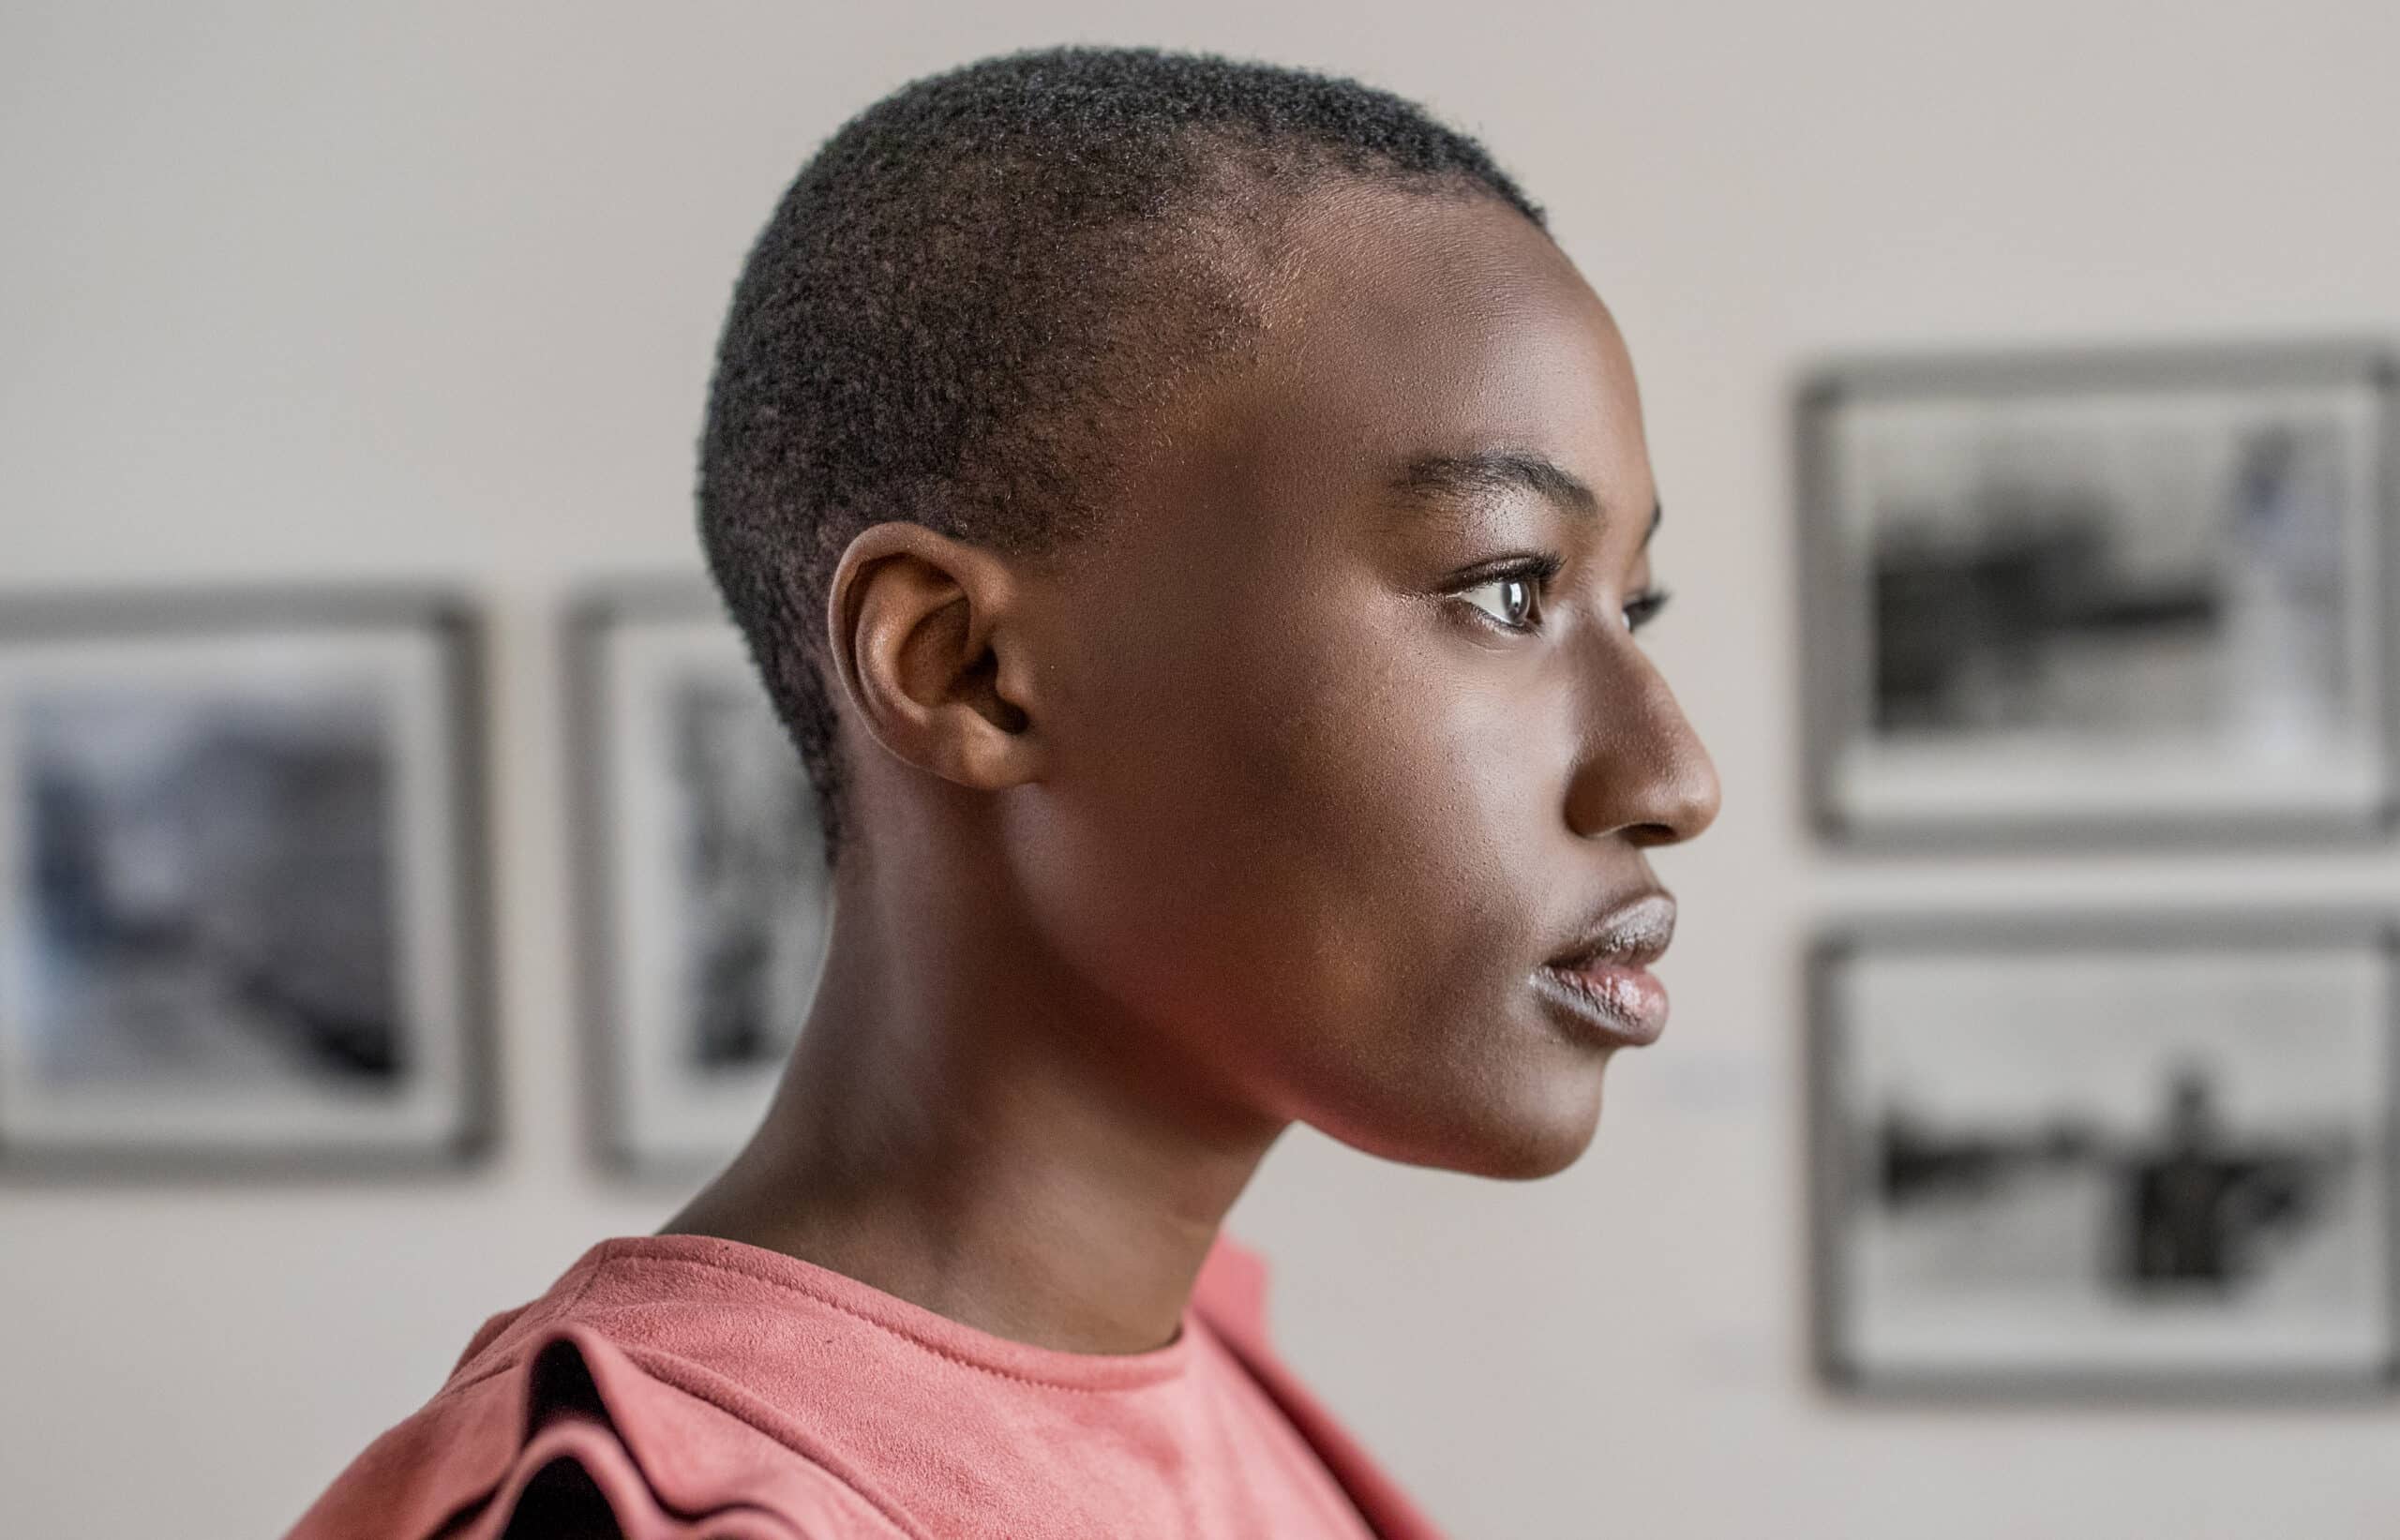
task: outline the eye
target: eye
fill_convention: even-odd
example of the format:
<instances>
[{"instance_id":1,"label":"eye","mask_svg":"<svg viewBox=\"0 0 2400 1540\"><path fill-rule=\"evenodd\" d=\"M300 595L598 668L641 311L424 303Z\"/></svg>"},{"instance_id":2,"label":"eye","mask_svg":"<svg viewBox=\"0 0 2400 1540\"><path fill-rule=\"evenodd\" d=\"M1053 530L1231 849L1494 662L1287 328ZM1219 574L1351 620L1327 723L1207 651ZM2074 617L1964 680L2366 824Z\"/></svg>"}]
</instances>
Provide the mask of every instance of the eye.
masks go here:
<instances>
[{"instance_id":1,"label":"eye","mask_svg":"<svg viewBox=\"0 0 2400 1540\"><path fill-rule=\"evenodd\" d=\"M1631 597L1624 606L1623 617L1628 632L1637 632L1656 617L1665 606L1671 596L1668 591L1653 588Z\"/></svg>"},{"instance_id":2,"label":"eye","mask_svg":"<svg viewBox=\"0 0 2400 1540\"><path fill-rule=\"evenodd\" d=\"M1501 562L1467 578L1465 585L1451 591L1500 627L1512 632L1527 633L1539 629L1540 599L1549 580L1561 570L1564 561L1555 555L1544 554Z\"/></svg>"},{"instance_id":3,"label":"eye","mask_svg":"<svg viewBox=\"0 0 2400 1540\"><path fill-rule=\"evenodd\" d=\"M1530 574L1515 574L1486 582L1464 591L1461 596L1491 615L1501 624L1511 630L1532 631L1538 618L1537 580Z\"/></svg>"}]
</instances>

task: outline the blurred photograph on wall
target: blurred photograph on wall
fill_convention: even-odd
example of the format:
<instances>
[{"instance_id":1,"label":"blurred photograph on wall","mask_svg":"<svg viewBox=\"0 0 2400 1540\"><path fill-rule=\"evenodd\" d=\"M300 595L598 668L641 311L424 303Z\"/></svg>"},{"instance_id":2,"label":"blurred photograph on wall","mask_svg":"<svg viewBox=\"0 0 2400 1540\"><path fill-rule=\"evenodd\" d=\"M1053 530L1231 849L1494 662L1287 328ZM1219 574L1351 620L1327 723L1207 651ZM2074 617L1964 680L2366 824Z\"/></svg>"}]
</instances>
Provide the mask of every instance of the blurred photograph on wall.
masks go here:
<instances>
[{"instance_id":1,"label":"blurred photograph on wall","mask_svg":"<svg viewBox=\"0 0 2400 1540\"><path fill-rule=\"evenodd\" d=\"M2010 922L1853 926L1825 939L1815 959L1812 1064L1820 1366L1836 1386L1867 1391L2129 1395L2388 1389L2395 1374L2392 1159L2394 956L2389 929L2372 920L2316 919L2267 923L2104 920L2080 924Z\"/></svg>"},{"instance_id":2,"label":"blurred photograph on wall","mask_svg":"<svg viewBox=\"0 0 2400 1540\"><path fill-rule=\"evenodd\" d=\"M626 1174L680 1181L707 1174L728 1159L759 1121L809 1009L826 942L831 892L814 789L734 627L703 580L657 579L595 586L570 607L567 633L580 770L577 816L596 1146L605 1164Z\"/></svg>"},{"instance_id":3,"label":"blurred photograph on wall","mask_svg":"<svg viewBox=\"0 0 2400 1540\"><path fill-rule=\"evenodd\" d=\"M2322 349L1851 365L1822 371L1804 394L1801 419L1812 797L1819 826L1836 838L2250 837L2261 831L2337 834L2385 827L2395 805L2390 688L2392 364L2378 351Z\"/></svg>"},{"instance_id":4,"label":"blurred photograph on wall","mask_svg":"<svg viewBox=\"0 0 2400 1540\"><path fill-rule=\"evenodd\" d=\"M446 596L378 592L55 597L0 605L0 1166L159 1170L450 1163L476 1154L489 1131L488 1075L481 1014L471 618Z\"/></svg>"}]
</instances>

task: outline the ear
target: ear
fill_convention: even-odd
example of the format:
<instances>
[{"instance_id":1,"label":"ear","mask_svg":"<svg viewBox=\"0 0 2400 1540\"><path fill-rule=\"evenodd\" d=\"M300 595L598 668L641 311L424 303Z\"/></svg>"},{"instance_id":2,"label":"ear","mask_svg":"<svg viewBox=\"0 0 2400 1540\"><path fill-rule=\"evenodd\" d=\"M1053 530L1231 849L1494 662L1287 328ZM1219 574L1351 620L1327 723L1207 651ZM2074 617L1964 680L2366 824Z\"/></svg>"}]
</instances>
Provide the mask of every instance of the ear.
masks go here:
<instances>
[{"instance_id":1,"label":"ear","mask_svg":"<svg viewBox=\"0 0 2400 1540\"><path fill-rule=\"evenodd\" d=\"M838 563L827 596L830 653L848 698L869 734L895 757L948 781L977 789L995 790L1036 778L1040 745L1023 698L1033 672L1012 606L1020 594L1020 582L1003 557L911 522L884 522L870 527L852 538Z\"/></svg>"}]
</instances>

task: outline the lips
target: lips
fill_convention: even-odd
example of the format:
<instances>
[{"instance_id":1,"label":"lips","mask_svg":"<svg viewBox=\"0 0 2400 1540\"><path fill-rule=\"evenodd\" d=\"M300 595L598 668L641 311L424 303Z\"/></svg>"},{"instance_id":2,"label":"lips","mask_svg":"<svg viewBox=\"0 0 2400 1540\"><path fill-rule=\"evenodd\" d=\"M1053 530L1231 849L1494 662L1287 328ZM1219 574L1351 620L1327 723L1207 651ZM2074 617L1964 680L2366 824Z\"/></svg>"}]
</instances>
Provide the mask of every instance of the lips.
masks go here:
<instances>
[{"instance_id":1,"label":"lips","mask_svg":"<svg viewBox=\"0 0 2400 1540\"><path fill-rule=\"evenodd\" d=\"M1663 984L1647 970L1671 941L1676 914L1672 898L1655 890L1610 912L1567 950L1534 971L1536 987L1543 995L1607 1042L1622 1046L1642 1046L1656 1041L1665 1027L1669 1002Z\"/></svg>"}]
</instances>

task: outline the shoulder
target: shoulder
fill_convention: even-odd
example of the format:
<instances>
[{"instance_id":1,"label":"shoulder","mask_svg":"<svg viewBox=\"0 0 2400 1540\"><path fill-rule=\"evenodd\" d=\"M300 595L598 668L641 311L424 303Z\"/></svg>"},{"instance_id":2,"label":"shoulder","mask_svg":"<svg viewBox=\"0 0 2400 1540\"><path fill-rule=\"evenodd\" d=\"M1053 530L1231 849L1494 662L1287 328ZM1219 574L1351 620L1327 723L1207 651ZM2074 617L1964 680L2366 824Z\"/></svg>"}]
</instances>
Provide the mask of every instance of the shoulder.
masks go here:
<instances>
[{"instance_id":1,"label":"shoulder","mask_svg":"<svg viewBox=\"0 0 2400 1540\"><path fill-rule=\"evenodd\" d=\"M838 1472L751 1422L706 1380L677 1375L672 1358L653 1361L639 1342L621 1342L578 1308L579 1263L542 1300L489 1319L474 1335L447 1383L428 1403L370 1443L304 1514L286 1540L498 1540L499 1536L616 1534L633 1540L920 1540L907 1522L883 1512Z\"/></svg>"},{"instance_id":2,"label":"shoulder","mask_svg":"<svg viewBox=\"0 0 2400 1540\"><path fill-rule=\"evenodd\" d=\"M920 1526L905 1517L859 1461L922 1436L940 1419L926 1398L956 1395L959 1380L992 1368L948 1357L919 1311L797 1260L701 1236L617 1237L596 1243L537 1300L488 1318L472 1336L439 1393L362 1452L300 1520L286 1540L495 1540L503 1534L619 1533L630 1540L921 1540ZM1193 1285L1193 1316L1252 1362L1266 1364L1266 1264L1256 1253L1221 1237Z\"/></svg>"}]
</instances>

